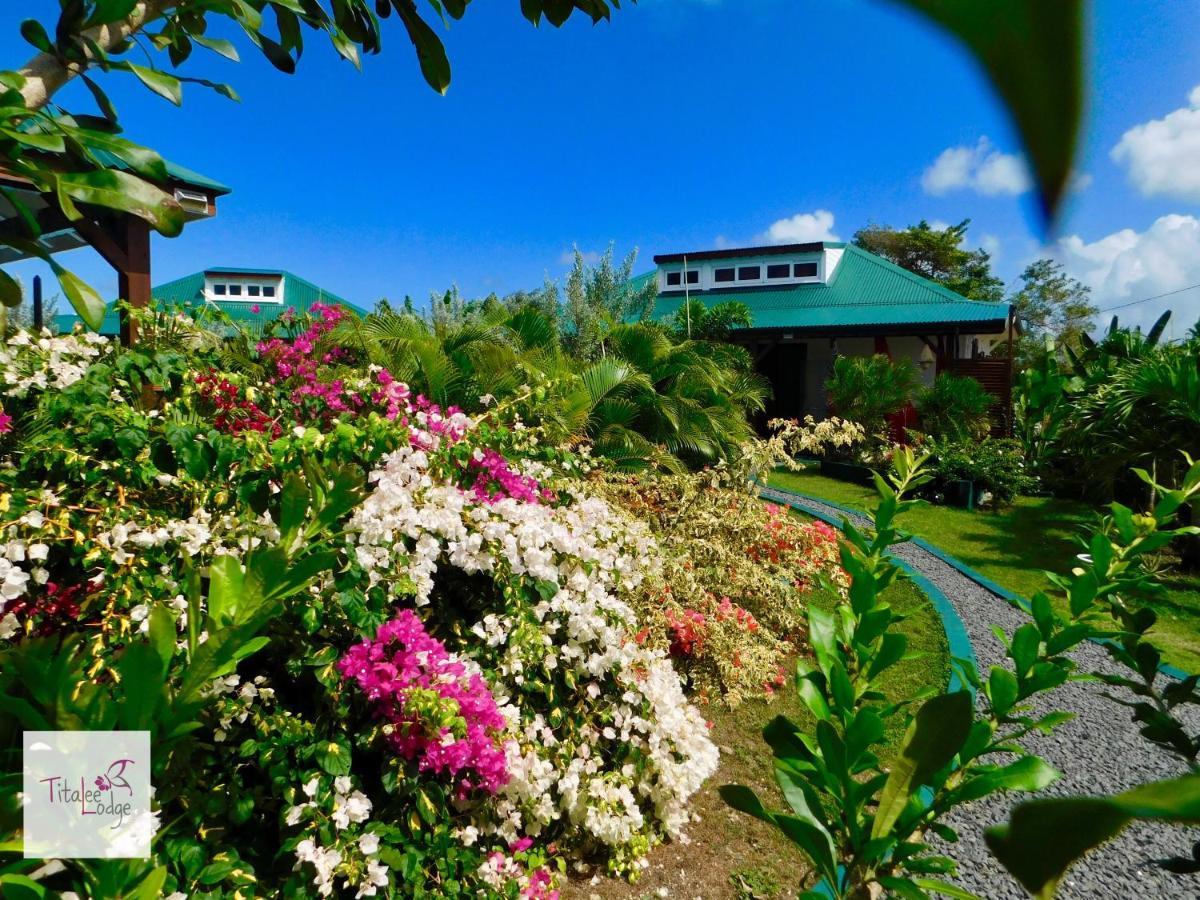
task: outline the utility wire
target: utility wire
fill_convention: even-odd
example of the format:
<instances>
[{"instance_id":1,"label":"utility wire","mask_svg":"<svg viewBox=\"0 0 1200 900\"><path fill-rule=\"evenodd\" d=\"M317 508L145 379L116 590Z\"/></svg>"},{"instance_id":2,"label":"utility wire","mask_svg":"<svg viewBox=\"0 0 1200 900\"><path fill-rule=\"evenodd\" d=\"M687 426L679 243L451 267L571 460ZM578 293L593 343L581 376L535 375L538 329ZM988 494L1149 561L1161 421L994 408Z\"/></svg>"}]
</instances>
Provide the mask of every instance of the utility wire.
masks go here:
<instances>
[{"instance_id":1,"label":"utility wire","mask_svg":"<svg viewBox=\"0 0 1200 900\"><path fill-rule=\"evenodd\" d=\"M1100 309L1099 312L1105 312L1112 311L1136 305L1146 302L1174 295L1198 288L1200 288L1200 283L1196 283L1179 289L1156 295Z\"/></svg>"}]
</instances>

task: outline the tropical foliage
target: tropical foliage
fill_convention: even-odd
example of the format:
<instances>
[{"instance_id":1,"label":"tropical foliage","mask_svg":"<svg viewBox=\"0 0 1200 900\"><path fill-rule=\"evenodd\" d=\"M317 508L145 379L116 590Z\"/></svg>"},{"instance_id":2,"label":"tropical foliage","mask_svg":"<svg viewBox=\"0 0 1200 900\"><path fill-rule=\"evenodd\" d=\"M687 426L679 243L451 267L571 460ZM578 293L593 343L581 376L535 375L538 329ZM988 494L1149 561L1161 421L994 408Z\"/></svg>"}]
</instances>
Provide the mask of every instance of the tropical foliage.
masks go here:
<instances>
[{"instance_id":1,"label":"tropical foliage","mask_svg":"<svg viewBox=\"0 0 1200 900\"><path fill-rule=\"evenodd\" d=\"M895 454L895 474L875 480L881 498L868 533L845 520L842 562L851 579L847 602L836 614L817 609L809 611L809 634L815 659L798 663L795 686L817 724L813 731L779 717L763 731L775 759L776 776L790 811L769 811L752 791L734 784L721 789L729 804L774 825L809 858L823 882L808 897L967 895L943 877L954 873L956 864L930 841L957 842L958 834L944 819L953 808L1001 790L1036 791L1056 780L1058 773L1024 747L1021 739L1036 732L1049 733L1070 716L1064 712L1034 712L1030 699L1053 690L1078 674L1070 650L1089 638L1104 638L1110 656L1129 676L1100 676L1145 698L1132 706L1144 736L1194 765L1200 745L1175 711L1182 704L1200 702L1196 676L1159 687L1159 653L1143 639L1155 616L1130 601L1154 584L1152 554L1174 538L1196 529L1171 529L1176 511L1200 493L1200 465L1186 457L1188 472L1179 489L1156 487L1162 498L1148 514L1139 516L1119 503L1085 542L1087 549L1068 574L1052 576L1053 588L1064 596L1066 613L1060 615L1045 592L1035 595L1028 609L1031 620L1005 639L1006 665L995 665L984 679L967 663L960 664L961 689L918 702L890 704L878 689L880 676L905 655L906 640L894 630L898 617L878 595L900 575L886 550L902 537L895 520L914 504L903 495L926 480L922 460L904 448ZM1029 891L1049 897L1071 861L1139 816L1196 821L1196 775L1106 800L1040 800L1018 811L1011 827L990 831L988 845ZM906 724L905 738L887 768L880 759L886 724L899 718ZM1097 818L1081 828L1074 818L1090 809ZM973 691L986 701L977 713Z\"/></svg>"},{"instance_id":2,"label":"tropical foliage","mask_svg":"<svg viewBox=\"0 0 1200 900\"><path fill-rule=\"evenodd\" d=\"M1162 337L1170 313L1166 313L1146 332L1120 327L1115 319L1098 341L1083 334L1078 352L1066 347L1065 362L1060 364L1056 347L1048 343L1028 370L1021 374L1016 391L1018 430L1031 462L1045 481L1057 490L1100 501L1116 498L1128 503L1146 503L1153 497L1144 483L1129 475L1130 466L1145 467L1166 483L1179 483L1185 470L1176 448L1200 447L1200 341L1193 336L1177 342L1163 342ZM1185 559L1192 566L1200 565L1194 542L1184 541ZM1185 522L1198 521L1194 506L1186 506L1179 511Z\"/></svg>"},{"instance_id":3,"label":"tropical foliage","mask_svg":"<svg viewBox=\"0 0 1200 900\"><path fill-rule=\"evenodd\" d=\"M595 453L626 469L660 468L674 470L732 459L751 434L746 416L764 408L767 386L752 370L748 355L738 347L707 340L675 340L669 331L653 323L613 324L606 328L597 359L580 358L569 351L571 330L559 331L556 319L530 304L511 312L506 305L496 304L459 321L428 321L414 314L383 308L360 320L344 321L334 337L372 364L382 366L425 396L478 414L488 403L541 424L552 442L573 446L587 442Z\"/></svg>"},{"instance_id":4,"label":"tropical foliage","mask_svg":"<svg viewBox=\"0 0 1200 900\"><path fill-rule=\"evenodd\" d=\"M922 432L936 439L955 441L981 440L992 429L988 414L995 400L976 379L944 372L937 375L932 386L916 393L915 405L920 417L920 428Z\"/></svg>"},{"instance_id":5,"label":"tropical foliage","mask_svg":"<svg viewBox=\"0 0 1200 900\"><path fill-rule=\"evenodd\" d=\"M907 357L894 361L881 353L868 357L840 356L835 359L832 376L825 383L826 396L834 414L862 425L870 435L885 439L889 432L887 417L904 408L911 400L917 387L918 377L915 364Z\"/></svg>"},{"instance_id":6,"label":"tropical foliage","mask_svg":"<svg viewBox=\"0 0 1200 900\"><path fill-rule=\"evenodd\" d=\"M187 323L164 316L142 322L147 340L133 351L87 335L10 341L4 369L10 413L0 426L0 681L3 778L19 783L21 730L143 728L154 735L155 851L148 861L74 860L35 881L35 890L71 890L86 896L246 894L549 897L567 859L583 856L630 875L652 844L678 833L687 821L687 800L717 764L704 720L688 702L667 653L636 641L644 582L662 569L652 534L589 490L577 458L546 443L536 429L468 415L416 394L386 369L354 366L355 351L333 341L342 311L322 306L291 323L288 341L266 335L245 353L222 346ZM5 848L19 847L20 810L5 790ZM28 881L36 860L6 859L0 879Z\"/></svg>"}]
</instances>

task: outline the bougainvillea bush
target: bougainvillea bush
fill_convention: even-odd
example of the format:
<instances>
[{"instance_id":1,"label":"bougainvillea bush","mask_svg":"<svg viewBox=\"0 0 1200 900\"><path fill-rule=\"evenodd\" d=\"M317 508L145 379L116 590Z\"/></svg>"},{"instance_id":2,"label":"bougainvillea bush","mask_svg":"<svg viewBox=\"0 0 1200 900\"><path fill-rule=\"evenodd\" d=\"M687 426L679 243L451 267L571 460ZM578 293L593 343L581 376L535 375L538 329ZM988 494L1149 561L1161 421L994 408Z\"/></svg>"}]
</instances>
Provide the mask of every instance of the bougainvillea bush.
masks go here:
<instances>
[{"instance_id":1,"label":"bougainvillea bush","mask_svg":"<svg viewBox=\"0 0 1200 900\"><path fill-rule=\"evenodd\" d=\"M804 646L806 612L816 590L844 595L848 582L839 562L838 538L832 528L820 522L801 522L782 508L758 501L743 472L720 469L685 475L631 477L597 474L592 480L602 494L651 528L658 543L661 565L639 590L636 605L644 626L638 637L643 643L666 648L703 698L720 699L731 705L751 697L770 696L784 681L784 664Z\"/></svg>"},{"instance_id":2,"label":"bougainvillea bush","mask_svg":"<svg viewBox=\"0 0 1200 900\"><path fill-rule=\"evenodd\" d=\"M364 367L329 339L342 310L320 306L312 317L288 318L258 341L235 335L222 345L196 339L187 320L143 321L144 342L131 351L81 336L10 341L4 352L4 424L0 434L0 736L5 784L0 830L19 843L20 730L31 728L143 728L152 731L156 813L154 854L149 861L73 860L38 883L85 896L237 896L554 897L564 867L581 858L632 875L651 845L682 833L690 797L717 765L702 715L688 702L667 647L639 639L638 606L661 563L650 529L596 495L575 456L540 444L536 429L436 407L381 369ZM41 864L0 856L0 878L27 875Z\"/></svg>"}]
</instances>

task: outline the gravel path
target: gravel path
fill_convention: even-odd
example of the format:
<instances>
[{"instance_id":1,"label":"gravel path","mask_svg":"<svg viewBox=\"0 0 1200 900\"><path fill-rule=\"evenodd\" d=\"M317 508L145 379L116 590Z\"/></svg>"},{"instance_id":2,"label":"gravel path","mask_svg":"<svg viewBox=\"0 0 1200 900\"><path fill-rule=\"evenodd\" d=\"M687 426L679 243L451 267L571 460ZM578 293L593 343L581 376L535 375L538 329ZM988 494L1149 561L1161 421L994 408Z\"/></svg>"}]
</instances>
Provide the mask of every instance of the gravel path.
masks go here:
<instances>
[{"instance_id":1,"label":"gravel path","mask_svg":"<svg viewBox=\"0 0 1200 900\"><path fill-rule=\"evenodd\" d=\"M1049 734L1027 737L1025 745L1063 773L1061 778L1041 795L1113 793L1144 782L1186 774L1186 766L1140 737L1126 709L1103 696L1116 690L1097 683L1067 683L1034 706L1037 711L1070 710L1077 717ZM1067 872L1058 897L1125 900L1132 898L1200 898L1200 875L1177 876L1156 866L1154 860L1175 855L1190 857L1192 844L1200 839L1200 828L1185 829L1135 822L1114 841L1098 849ZM982 673L1005 660L1004 649L991 628L997 625L1009 635L1029 618L1024 613L917 545L903 544L894 548L896 554L941 589L963 620ZM1028 896L990 854L983 841L983 828L1005 821L1012 805L1033 795L1007 794L989 797L956 811L946 822L960 833L960 841L946 849L959 863L959 884L984 898L1002 900ZM1088 642L1074 652L1081 672L1116 671L1102 647ZM802 502L840 521L844 511L805 497ZM1200 731L1200 713L1189 707L1188 729ZM787 503L786 493L771 491Z\"/></svg>"}]
</instances>

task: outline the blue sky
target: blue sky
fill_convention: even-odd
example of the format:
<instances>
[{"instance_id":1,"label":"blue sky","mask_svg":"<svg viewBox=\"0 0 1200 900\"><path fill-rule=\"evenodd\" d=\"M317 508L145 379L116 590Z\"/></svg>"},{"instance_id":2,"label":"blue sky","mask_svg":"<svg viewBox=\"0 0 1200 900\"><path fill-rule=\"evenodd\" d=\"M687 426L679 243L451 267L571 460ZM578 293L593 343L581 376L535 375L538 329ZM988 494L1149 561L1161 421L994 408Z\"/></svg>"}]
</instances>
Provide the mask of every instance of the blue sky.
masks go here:
<instances>
[{"instance_id":1,"label":"blue sky","mask_svg":"<svg viewBox=\"0 0 1200 900\"><path fill-rule=\"evenodd\" d=\"M608 24L533 29L519 17L516 0L476 3L444 34L455 76L444 98L425 87L405 36L395 21L385 23L385 50L355 71L314 35L296 76L277 74L242 40L241 64L197 54L184 73L232 82L243 98L236 104L191 85L179 110L119 74L107 78L130 136L234 188L215 220L191 225L181 238L154 242L156 283L215 264L288 268L364 306L381 297L423 299L454 282L469 296L539 285L545 273L560 278L572 245L594 254L613 240L620 252L639 246L644 269L653 254L786 238L849 237L863 224L972 219L971 240L993 251L1000 274L1011 281L1043 245L1013 130L978 71L953 41L884 0L647 0L619 11ZM1110 306L1200 281L1200 96L1188 98L1200 81L1200 24L1186 3L1104 1L1092 8L1088 119L1077 189L1052 250ZM1169 302L1189 322L1200 313L1200 289L1125 310L1135 322ZM61 259L110 295L116 279L87 249ZM14 67L28 55L13 12L4 17L0 49ZM50 22L58 3L36 0L21 10ZM88 105L74 86L58 96L70 108Z\"/></svg>"}]
</instances>

